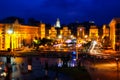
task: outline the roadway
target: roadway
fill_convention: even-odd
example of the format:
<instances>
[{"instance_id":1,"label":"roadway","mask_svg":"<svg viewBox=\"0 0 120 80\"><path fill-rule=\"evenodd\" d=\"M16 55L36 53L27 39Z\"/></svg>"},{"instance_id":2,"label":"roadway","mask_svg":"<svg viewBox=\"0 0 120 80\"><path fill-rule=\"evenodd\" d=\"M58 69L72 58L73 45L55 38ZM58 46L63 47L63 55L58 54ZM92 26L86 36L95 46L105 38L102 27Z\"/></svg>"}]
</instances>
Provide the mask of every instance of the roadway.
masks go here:
<instances>
[{"instance_id":1,"label":"roadway","mask_svg":"<svg viewBox=\"0 0 120 80\"><path fill-rule=\"evenodd\" d=\"M117 63L115 59L111 59L107 58L109 59L93 59L91 60L87 59L83 60L83 66L85 66L85 67L90 74L90 75L92 79L93 80L120 80L120 75L119 77L120 73L120 65L119 60Z\"/></svg>"}]
</instances>

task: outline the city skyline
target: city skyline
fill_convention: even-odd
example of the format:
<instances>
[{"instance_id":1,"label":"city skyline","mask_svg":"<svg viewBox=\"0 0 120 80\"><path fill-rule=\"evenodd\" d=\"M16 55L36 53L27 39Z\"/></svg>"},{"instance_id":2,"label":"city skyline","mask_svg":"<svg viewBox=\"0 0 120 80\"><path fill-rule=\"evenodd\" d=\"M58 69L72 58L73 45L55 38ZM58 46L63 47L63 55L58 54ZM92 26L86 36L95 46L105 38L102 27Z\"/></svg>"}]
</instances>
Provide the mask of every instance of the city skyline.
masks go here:
<instances>
[{"instance_id":1,"label":"city skyline","mask_svg":"<svg viewBox=\"0 0 120 80\"><path fill-rule=\"evenodd\" d=\"M51 2L48 0L35 0L37 1L29 0L19 0L21 1L14 0L8 1L10 0L5 0L0 2L0 8L1 12L0 15L0 20L10 16L16 16L22 18L26 19L25 20L30 18L34 18L39 21L46 22L44 23L49 23L53 25L55 24L57 18L59 18L62 25L63 24L68 24L72 22L76 22L77 21L81 23L81 22L88 21L96 21L94 22L98 25L106 24L109 24L112 18L119 17L120 17L120 11L118 9L120 6L120 1L118 0L107 0L103 1L99 0L98 1L92 0L66 0L62 1L56 0L52 0Z\"/></svg>"}]
</instances>

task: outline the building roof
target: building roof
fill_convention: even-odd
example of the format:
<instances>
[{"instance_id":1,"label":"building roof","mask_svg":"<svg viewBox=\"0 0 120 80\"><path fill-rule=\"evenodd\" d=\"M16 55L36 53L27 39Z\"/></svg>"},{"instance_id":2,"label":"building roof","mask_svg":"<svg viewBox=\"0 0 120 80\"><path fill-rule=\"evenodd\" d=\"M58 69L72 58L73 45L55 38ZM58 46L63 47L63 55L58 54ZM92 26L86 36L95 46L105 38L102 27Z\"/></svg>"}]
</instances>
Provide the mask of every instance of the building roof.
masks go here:
<instances>
[{"instance_id":1,"label":"building roof","mask_svg":"<svg viewBox=\"0 0 120 80\"><path fill-rule=\"evenodd\" d=\"M109 28L109 25L105 24L104 23L103 28Z\"/></svg>"},{"instance_id":2,"label":"building roof","mask_svg":"<svg viewBox=\"0 0 120 80\"><path fill-rule=\"evenodd\" d=\"M120 22L120 18L114 18L112 19L116 21L116 22Z\"/></svg>"},{"instance_id":3,"label":"building roof","mask_svg":"<svg viewBox=\"0 0 120 80\"><path fill-rule=\"evenodd\" d=\"M99 29L95 26L90 26L90 29Z\"/></svg>"}]
</instances>

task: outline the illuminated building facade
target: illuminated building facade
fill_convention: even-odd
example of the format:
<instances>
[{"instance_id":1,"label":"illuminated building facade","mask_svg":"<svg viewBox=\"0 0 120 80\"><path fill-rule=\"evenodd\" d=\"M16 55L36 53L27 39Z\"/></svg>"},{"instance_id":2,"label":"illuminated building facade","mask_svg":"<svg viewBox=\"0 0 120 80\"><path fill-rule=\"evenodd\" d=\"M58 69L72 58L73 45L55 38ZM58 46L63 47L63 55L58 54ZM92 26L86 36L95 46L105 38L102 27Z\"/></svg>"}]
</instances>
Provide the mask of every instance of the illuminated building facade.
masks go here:
<instances>
[{"instance_id":1,"label":"illuminated building facade","mask_svg":"<svg viewBox=\"0 0 120 80\"><path fill-rule=\"evenodd\" d=\"M60 21L58 17L57 19L55 27L58 28L62 27L60 25Z\"/></svg>"},{"instance_id":2,"label":"illuminated building facade","mask_svg":"<svg viewBox=\"0 0 120 80\"><path fill-rule=\"evenodd\" d=\"M53 25L50 30L49 28L49 38L52 39L56 39L57 37L57 31Z\"/></svg>"},{"instance_id":3,"label":"illuminated building facade","mask_svg":"<svg viewBox=\"0 0 120 80\"><path fill-rule=\"evenodd\" d=\"M91 39L92 40L97 40L98 38L98 28L95 26L90 26L89 32L89 36Z\"/></svg>"},{"instance_id":4,"label":"illuminated building facade","mask_svg":"<svg viewBox=\"0 0 120 80\"><path fill-rule=\"evenodd\" d=\"M51 39L64 41L70 38L71 36L71 30L67 28L69 27L66 26L62 28L57 28L54 26L53 26L49 29L49 33L48 37Z\"/></svg>"},{"instance_id":5,"label":"illuminated building facade","mask_svg":"<svg viewBox=\"0 0 120 80\"><path fill-rule=\"evenodd\" d=\"M64 27L62 27L64 28L60 30L60 36L61 34L64 40L68 39L71 35L71 30L67 28L69 27L66 26Z\"/></svg>"},{"instance_id":6,"label":"illuminated building facade","mask_svg":"<svg viewBox=\"0 0 120 80\"><path fill-rule=\"evenodd\" d=\"M41 39L45 38L46 36L45 32L46 34L45 24L41 24L39 25L40 27L39 26L40 29L38 33L39 34Z\"/></svg>"},{"instance_id":7,"label":"illuminated building facade","mask_svg":"<svg viewBox=\"0 0 120 80\"><path fill-rule=\"evenodd\" d=\"M113 18L109 24L110 28L110 36L111 44L112 48L118 51L120 50L120 18L114 18L114 20Z\"/></svg>"},{"instance_id":8,"label":"illuminated building facade","mask_svg":"<svg viewBox=\"0 0 120 80\"><path fill-rule=\"evenodd\" d=\"M110 30L108 26L107 25L103 25L103 33L102 38L106 37L104 36L109 37L110 33Z\"/></svg>"},{"instance_id":9,"label":"illuminated building facade","mask_svg":"<svg viewBox=\"0 0 120 80\"><path fill-rule=\"evenodd\" d=\"M85 28L83 27L77 27L77 37L84 38L85 32Z\"/></svg>"},{"instance_id":10,"label":"illuminated building facade","mask_svg":"<svg viewBox=\"0 0 120 80\"><path fill-rule=\"evenodd\" d=\"M28 46L26 45L32 46L32 43L35 38L39 38L41 39L46 38L46 36L50 38L51 39L57 39L60 34L61 36L62 41L64 41L68 39L70 39L71 35L72 35L78 39L76 40L80 40L79 42L86 37L85 36L85 35L87 31L85 31L86 28L82 26L75 27L76 30L78 30L73 32L77 32L75 33L71 33L72 27L70 30L68 26L63 26L65 27L60 28L53 26L48 29L48 31L46 31L46 29L45 24L41 23L40 22L39 26L35 26L25 25L19 23L17 19L14 23L0 23L0 50L5 50L9 48L10 48L10 42L12 46L11 48L13 49L20 48L23 46ZM118 50L120 50L120 18L114 18L116 19L112 19L109 25L110 26L110 30L107 25L103 25L103 33L102 38L106 37L104 36L110 37L111 43L112 48ZM96 26L92 25L91 27L90 25L89 34L89 38L92 40L97 40L98 38L98 28ZM10 34L7 32L11 29L13 32ZM77 33L77 35L75 36L72 34L76 34ZM46 33L47 32L48 32L47 36ZM86 39L88 37L87 35Z\"/></svg>"},{"instance_id":11,"label":"illuminated building facade","mask_svg":"<svg viewBox=\"0 0 120 80\"><path fill-rule=\"evenodd\" d=\"M12 47L11 47L12 49L21 48L23 46L29 45L30 47L32 44L32 42L35 37L38 38L44 38L45 36L45 24L42 24L41 22L40 26L35 26L23 25L19 24L19 23L17 20L13 23L9 23L11 24L6 23L4 24L0 24L0 50L5 50L9 48L10 48L10 43ZM7 31L11 29L13 31L11 34L7 33L9 32Z\"/></svg>"}]
</instances>

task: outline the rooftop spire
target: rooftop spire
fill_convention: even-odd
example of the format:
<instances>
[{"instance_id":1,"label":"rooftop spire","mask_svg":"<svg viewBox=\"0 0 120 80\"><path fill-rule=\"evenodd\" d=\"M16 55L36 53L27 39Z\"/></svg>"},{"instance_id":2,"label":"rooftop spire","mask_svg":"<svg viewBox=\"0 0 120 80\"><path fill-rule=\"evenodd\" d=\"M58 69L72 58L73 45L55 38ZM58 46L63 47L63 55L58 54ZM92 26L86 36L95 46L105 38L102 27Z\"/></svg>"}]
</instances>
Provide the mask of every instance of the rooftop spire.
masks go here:
<instances>
[{"instance_id":1,"label":"rooftop spire","mask_svg":"<svg viewBox=\"0 0 120 80\"><path fill-rule=\"evenodd\" d=\"M60 25L60 21L58 17L55 25L55 27L60 28L61 26Z\"/></svg>"}]
</instances>

